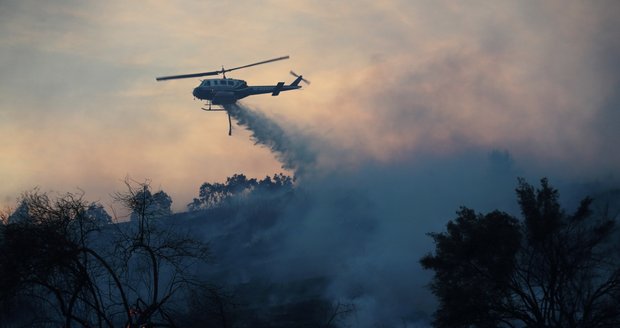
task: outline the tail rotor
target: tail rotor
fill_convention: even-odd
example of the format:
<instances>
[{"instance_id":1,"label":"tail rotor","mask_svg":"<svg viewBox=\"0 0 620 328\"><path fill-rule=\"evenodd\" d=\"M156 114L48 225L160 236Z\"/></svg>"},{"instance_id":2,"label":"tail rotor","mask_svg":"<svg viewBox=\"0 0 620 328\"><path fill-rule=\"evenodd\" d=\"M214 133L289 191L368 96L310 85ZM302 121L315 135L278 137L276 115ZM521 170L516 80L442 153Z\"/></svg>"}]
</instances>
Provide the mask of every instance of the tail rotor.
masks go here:
<instances>
[{"instance_id":1,"label":"tail rotor","mask_svg":"<svg viewBox=\"0 0 620 328\"><path fill-rule=\"evenodd\" d=\"M308 85L312 84L311 83L310 81L304 78L300 75L296 74L295 72L291 70L290 73L290 74L299 79Z\"/></svg>"}]
</instances>

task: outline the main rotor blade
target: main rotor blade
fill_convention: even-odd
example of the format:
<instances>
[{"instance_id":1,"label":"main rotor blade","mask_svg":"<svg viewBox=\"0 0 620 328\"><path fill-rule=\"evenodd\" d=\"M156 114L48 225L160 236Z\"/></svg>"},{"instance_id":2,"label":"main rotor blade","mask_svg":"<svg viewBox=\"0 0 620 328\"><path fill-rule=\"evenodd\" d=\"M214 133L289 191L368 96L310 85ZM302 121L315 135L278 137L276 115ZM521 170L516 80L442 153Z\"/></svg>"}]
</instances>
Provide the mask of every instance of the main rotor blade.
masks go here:
<instances>
[{"instance_id":1,"label":"main rotor blade","mask_svg":"<svg viewBox=\"0 0 620 328\"><path fill-rule=\"evenodd\" d=\"M227 72L239 69L268 63L281 60L289 59L289 58L288 54L287 56L280 57L272 59L259 62L251 64L233 68L229 69L226 69L222 71ZM217 72L222 72L221 70Z\"/></svg>"},{"instance_id":2,"label":"main rotor blade","mask_svg":"<svg viewBox=\"0 0 620 328\"><path fill-rule=\"evenodd\" d=\"M229 69L225 69L214 71L200 73L196 73L179 75L168 76L158 77L155 79L158 81L177 79L192 78L196 77L209 76L217 75L231 71L239 69L268 63L281 60L289 59L289 56L284 56L276 58L255 63Z\"/></svg>"},{"instance_id":3,"label":"main rotor blade","mask_svg":"<svg viewBox=\"0 0 620 328\"><path fill-rule=\"evenodd\" d=\"M197 77L208 76L217 75L222 73L221 69L220 71L216 71L200 73L187 74L179 75L168 76L158 77L155 79L158 81L177 79L192 78Z\"/></svg>"}]
</instances>

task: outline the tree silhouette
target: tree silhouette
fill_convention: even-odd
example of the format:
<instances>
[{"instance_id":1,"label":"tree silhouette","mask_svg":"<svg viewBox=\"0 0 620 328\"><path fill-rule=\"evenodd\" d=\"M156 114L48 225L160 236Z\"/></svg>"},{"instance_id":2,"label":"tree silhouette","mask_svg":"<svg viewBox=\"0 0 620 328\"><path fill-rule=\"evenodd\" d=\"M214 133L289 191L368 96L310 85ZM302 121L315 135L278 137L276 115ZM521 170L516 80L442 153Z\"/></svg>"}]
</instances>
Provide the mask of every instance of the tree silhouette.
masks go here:
<instances>
[{"instance_id":1,"label":"tree silhouette","mask_svg":"<svg viewBox=\"0 0 620 328\"><path fill-rule=\"evenodd\" d=\"M41 326L124 327L174 327L176 319L173 315L175 298L181 298L193 288L204 285L189 269L198 261L204 261L208 255L206 245L186 235L177 232L154 217L161 209L156 196L147 197L150 193L148 183L128 184L128 191L117 194L117 200L136 216L134 222L107 224L103 209L84 200L82 196L69 193L53 199L37 190L24 195L19 213L22 218L1 226L0 233L0 304L6 310L17 301L24 300L37 305L38 310L24 326L35 326L34 317ZM10 317L9 311L2 311L0 319Z\"/></svg>"},{"instance_id":2,"label":"tree silhouette","mask_svg":"<svg viewBox=\"0 0 620 328\"><path fill-rule=\"evenodd\" d=\"M618 251L619 241L614 219L604 215L596 216L591 212L592 198L583 199L574 213L568 214L559 205L559 192L550 186L545 178L541 180L541 187L537 189L520 179L516 193L523 217L521 221L505 213L496 211L485 215L477 214L471 209L461 208L455 220L448 223L446 232L429 234L435 241L435 253L421 258L422 267L436 272L430 287L439 300L439 307L435 314L434 325L440 327L620 327L620 257Z\"/></svg>"},{"instance_id":3,"label":"tree silhouette","mask_svg":"<svg viewBox=\"0 0 620 328\"><path fill-rule=\"evenodd\" d=\"M236 197L254 195L258 193L273 193L281 191L290 191L293 183L291 177L281 174L275 174L272 178L267 176L262 180L257 181L255 178L248 179L244 174L235 174L227 179L226 183L205 183L200 187L199 194L199 198L194 198L187 208L191 211L204 210L220 206L230 201Z\"/></svg>"},{"instance_id":4,"label":"tree silhouette","mask_svg":"<svg viewBox=\"0 0 620 328\"><path fill-rule=\"evenodd\" d=\"M170 196L162 190L152 193L149 182L147 181L140 183L127 178L124 183L128 189L124 192L114 194L116 200L123 204L124 207L131 210L130 220L135 221L139 221L139 219L144 217L153 218L168 216L172 214L171 206L172 204L172 200ZM140 188L136 188L136 186L140 186Z\"/></svg>"}]
</instances>

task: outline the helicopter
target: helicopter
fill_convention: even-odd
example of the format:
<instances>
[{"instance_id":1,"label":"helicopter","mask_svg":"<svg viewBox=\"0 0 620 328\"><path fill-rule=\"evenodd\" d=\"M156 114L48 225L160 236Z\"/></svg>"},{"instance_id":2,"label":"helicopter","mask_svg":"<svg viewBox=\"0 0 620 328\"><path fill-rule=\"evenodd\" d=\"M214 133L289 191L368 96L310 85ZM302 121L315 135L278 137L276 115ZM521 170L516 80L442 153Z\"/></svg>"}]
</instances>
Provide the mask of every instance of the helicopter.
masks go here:
<instances>
[{"instance_id":1,"label":"helicopter","mask_svg":"<svg viewBox=\"0 0 620 328\"><path fill-rule=\"evenodd\" d=\"M275 85L257 86L248 86L245 80L226 78L227 72L282 60L289 59L289 56L284 56L233 68L225 69L223 65L221 70L207 72L157 77L156 81L191 78L206 76L222 75L222 78L201 80L200 85L193 89L193 96L201 100L207 100L206 104L207 108L200 108L206 111L226 111L228 115L229 127L229 136L231 135L232 127L230 114L224 105L229 105L234 104L240 99L254 95L271 93L272 96L278 96L280 92L301 89L300 81L310 85L310 81L290 70L291 75L295 76L295 80L290 85L285 85L285 82L279 82ZM212 108L212 105L221 106L221 108Z\"/></svg>"}]
</instances>

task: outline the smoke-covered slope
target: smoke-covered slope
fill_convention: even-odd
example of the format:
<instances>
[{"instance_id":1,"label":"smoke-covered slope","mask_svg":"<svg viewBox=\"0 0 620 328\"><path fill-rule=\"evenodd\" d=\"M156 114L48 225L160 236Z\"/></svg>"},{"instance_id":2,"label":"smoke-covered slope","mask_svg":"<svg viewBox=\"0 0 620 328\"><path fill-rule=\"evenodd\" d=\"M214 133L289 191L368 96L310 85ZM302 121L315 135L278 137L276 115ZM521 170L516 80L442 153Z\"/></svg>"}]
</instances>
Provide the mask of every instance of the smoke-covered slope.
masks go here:
<instances>
[{"instance_id":1,"label":"smoke-covered slope","mask_svg":"<svg viewBox=\"0 0 620 328\"><path fill-rule=\"evenodd\" d=\"M199 231L211 242L215 261L214 267L205 269L219 281L235 288L245 297L274 309L311 300L323 300L330 304L355 304L355 315L342 317L342 326L373 327L379 324L389 326L426 325L435 305L434 299L427 287L430 274L421 270L418 260L432 249L431 241L425 233L441 230L459 207L465 205L480 211L500 209L518 214L514 191L518 175L535 181L543 175L513 159L508 151L470 149L449 155L430 155L406 156L392 163L364 162L353 168L345 167L328 169L317 164L318 152L312 145L318 142L310 136L292 135L266 116L241 105L227 107L239 124L249 129L256 144L268 147L282 162L284 167L293 170L298 178L294 188L284 193L257 192L243 195L220 207L179 215L179 222L192 222L193 231ZM569 204L585 194L583 185L559 179L554 182L568 197L563 198ZM605 190L610 184L595 186L596 190Z\"/></svg>"}]
</instances>

